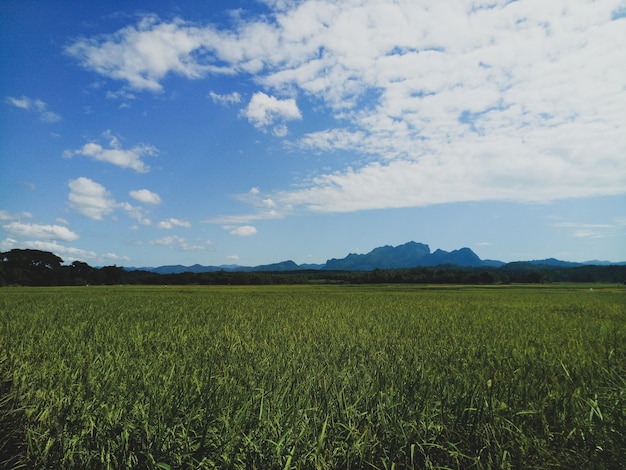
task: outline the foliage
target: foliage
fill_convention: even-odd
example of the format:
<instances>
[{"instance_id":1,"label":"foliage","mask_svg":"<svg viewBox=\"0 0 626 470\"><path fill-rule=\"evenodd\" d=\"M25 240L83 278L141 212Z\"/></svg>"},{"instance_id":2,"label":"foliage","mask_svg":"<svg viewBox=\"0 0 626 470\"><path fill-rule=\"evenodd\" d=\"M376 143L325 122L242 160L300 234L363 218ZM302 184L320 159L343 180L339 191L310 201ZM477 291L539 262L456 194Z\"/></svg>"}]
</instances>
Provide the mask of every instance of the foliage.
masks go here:
<instances>
[{"instance_id":1,"label":"foliage","mask_svg":"<svg viewBox=\"0 0 626 470\"><path fill-rule=\"evenodd\" d=\"M28 285L54 285L56 280L52 273L58 272L63 261L61 258L52 253L38 250L26 249L14 249L5 253L0 253L0 285L3 285L3 280L19 280L21 284Z\"/></svg>"},{"instance_id":2,"label":"foliage","mask_svg":"<svg viewBox=\"0 0 626 470\"><path fill-rule=\"evenodd\" d=\"M35 250L23 250L15 249L5 253L0 253L0 286L12 285L41 286L66 285L70 286L131 284L154 285L170 284L175 285L252 285L330 283L370 284L407 283L430 284L466 284L481 285L519 283L579 282L626 283L626 266L584 266L564 268L521 263L511 263L499 268L464 268L452 265L444 265L436 267L419 267L408 269L375 269L371 271L349 271L303 270L284 272L215 272L163 274L139 270L128 271L121 267L113 266L94 268L83 262L75 261L69 266L60 265L64 261L52 253Z\"/></svg>"},{"instance_id":3,"label":"foliage","mask_svg":"<svg viewBox=\"0 0 626 470\"><path fill-rule=\"evenodd\" d=\"M9 468L243 468L618 468L626 459L626 290L618 288L538 287L293 286L277 287L122 287L22 288L0 289L0 430L0 463Z\"/></svg>"}]
</instances>

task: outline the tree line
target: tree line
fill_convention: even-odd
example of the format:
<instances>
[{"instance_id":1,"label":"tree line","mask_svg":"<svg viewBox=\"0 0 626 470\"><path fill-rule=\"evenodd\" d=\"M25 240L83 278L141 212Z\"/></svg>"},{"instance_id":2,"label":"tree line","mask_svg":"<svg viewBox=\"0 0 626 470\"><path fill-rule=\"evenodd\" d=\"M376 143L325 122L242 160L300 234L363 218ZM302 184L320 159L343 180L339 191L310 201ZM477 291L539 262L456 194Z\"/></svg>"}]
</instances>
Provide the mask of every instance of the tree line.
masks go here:
<instances>
[{"instance_id":1,"label":"tree line","mask_svg":"<svg viewBox=\"0 0 626 470\"><path fill-rule=\"evenodd\" d=\"M231 272L223 271L199 273L188 272L173 274L162 274L139 270L130 271L118 266L93 267L81 261L76 261L64 266L62 258L50 252L28 249L14 249L0 254L0 286L64 286L128 284L147 285L169 284L174 285L253 285L321 283L372 284L414 283L421 284L466 284L483 285L519 283L583 282L626 283L626 266L602 266L556 267L519 263L490 268L465 268L449 265L445 266L365 271L341 271L307 270L283 272Z\"/></svg>"}]
</instances>

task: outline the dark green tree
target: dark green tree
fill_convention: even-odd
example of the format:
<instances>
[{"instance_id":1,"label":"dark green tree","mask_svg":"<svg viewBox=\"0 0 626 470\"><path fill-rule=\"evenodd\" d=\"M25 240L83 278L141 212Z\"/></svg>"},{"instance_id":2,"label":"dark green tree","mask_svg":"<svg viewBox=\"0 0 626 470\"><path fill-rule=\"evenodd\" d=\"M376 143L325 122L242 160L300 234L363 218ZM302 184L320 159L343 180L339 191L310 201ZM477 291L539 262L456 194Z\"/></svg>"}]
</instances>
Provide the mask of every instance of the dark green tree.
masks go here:
<instances>
[{"instance_id":1,"label":"dark green tree","mask_svg":"<svg viewBox=\"0 0 626 470\"><path fill-rule=\"evenodd\" d=\"M4 282L8 284L33 285L54 285L59 283L61 272L62 259L51 252L29 249L12 249L11 251L0 253L0 259L4 276Z\"/></svg>"}]
</instances>

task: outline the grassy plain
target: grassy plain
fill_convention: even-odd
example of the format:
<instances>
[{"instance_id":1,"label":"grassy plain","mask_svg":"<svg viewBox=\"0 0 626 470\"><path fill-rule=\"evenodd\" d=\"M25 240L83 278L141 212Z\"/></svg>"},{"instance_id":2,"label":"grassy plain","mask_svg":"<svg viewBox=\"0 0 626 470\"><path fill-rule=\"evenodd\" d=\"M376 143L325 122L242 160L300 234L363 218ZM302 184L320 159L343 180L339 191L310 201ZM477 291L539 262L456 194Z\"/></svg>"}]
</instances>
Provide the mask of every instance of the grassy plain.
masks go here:
<instances>
[{"instance_id":1,"label":"grassy plain","mask_svg":"<svg viewBox=\"0 0 626 470\"><path fill-rule=\"evenodd\" d=\"M259 468L618 468L626 459L626 290L621 286L555 286L456 287L398 286L173 287L0 288L0 468L41 468Z\"/></svg>"}]
</instances>

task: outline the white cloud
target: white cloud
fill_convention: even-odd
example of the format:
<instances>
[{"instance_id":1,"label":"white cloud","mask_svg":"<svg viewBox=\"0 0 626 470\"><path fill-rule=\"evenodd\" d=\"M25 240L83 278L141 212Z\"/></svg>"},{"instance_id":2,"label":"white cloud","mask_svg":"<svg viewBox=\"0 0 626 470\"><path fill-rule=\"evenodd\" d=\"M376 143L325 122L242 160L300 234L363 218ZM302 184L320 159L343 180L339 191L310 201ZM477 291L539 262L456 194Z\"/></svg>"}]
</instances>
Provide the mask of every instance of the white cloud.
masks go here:
<instances>
[{"instance_id":1,"label":"white cloud","mask_svg":"<svg viewBox=\"0 0 626 470\"><path fill-rule=\"evenodd\" d=\"M257 229L253 226L247 225L242 226L236 226L238 227L230 226L224 226L224 229L230 230L230 234L238 236L251 236L257 234Z\"/></svg>"},{"instance_id":2,"label":"white cloud","mask_svg":"<svg viewBox=\"0 0 626 470\"><path fill-rule=\"evenodd\" d=\"M179 249L183 251L200 251L205 250L205 247L201 245L195 245L188 243L185 238L174 235L175 236L167 236L157 240L152 241L151 244L165 246L171 246L175 248Z\"/></svg>"},{"instance_id":3,"label":"white cloud","mask_svg":"<svg viewBox=\"0 0 626 470\"><path fill-rule=\"evenodd\" d=\"M160 82L169 72L191 79L201 78L208 73L232 73L231 67L221 67L211 63L212 59L202 52L220 38L213 31L190 25L177 18L170 23L160 22L154 15L143 18L136 26L129 26L112 35L104 35L97 37L79 39L65 49L68 54L78 59L85 68L90 69L110 78L126 81L133 89L157 92L162 90ZM201 58L207 58L204 63Z\"/></svg>"},{"instance_id":4,"label":"white cloud","mask_svg":"<svg viewBox=\"0 0 626 470\"><path fill-rule=\"evenodd\" d=\"M621 156L626 150L626 117L618 110L626 107L626 96L619 78L620 65L626 60L626 53L611 46L619 37L626 39L625 29L611 19L611 4L581 4L567 10L564 3L552 1L550 10L536 9L526 1L466 13L464 8L438 4L428 11L416 4L400 3L385 5L386 12L369 3L354 8L348 4L331 21L319 67L311 68L312 61L266 74L264 80L275 87L295 85L322 98L352 124L350 129L340 128L307 134L295 143L301 149L322 151L347 150L368 156L361 165L312 178L304 189L285 191L274 196L275 201L322 211L346 211L375 208L414 206L459 201L495 199L537 201L605 194L623 194L626 189L626 162ZM372 106L362 109L356 108L354 89L358 97L367 94ZM346 68L357 85L348 90L340 84ZM307 1L289 12L289 19L300 10L313 5ZM348 34L360 39L338 41ZM334 59L343 67L331 67Z\"/></svg>"},{"instance_id":5,"label":"white cloud","mask_svg":"<svg viewBox=\"0 0 626 470\"><path fill-rule=\"evenodd\" d=\"M600 239L622 235L626 229L626 220L623 218L617 218L612 221L607 223L589 223L567 222L560 222L552 225L555 227L567 229L570 231L570 235L574 238Z\"/></svg>"},{"instance_id":6,"label":"white cloud","mask_svg":"<svg viewBox=\"0 0 626 470\"><path fill-rule=\"evenodd\" d=\"M20 97L22 98L7 97L6 102L11 105L23 109L36 112L38 113L42 122L49 123L56 123L62 119L59 114L47 110L47 106L46 103L39 99L34 99L24 96Z\"/></svg>"},{"instance_id":7,"label":"white cloud","mask_svg":"<svg viewBox=\"0 0 626 470\"><path fill-rule=\"evenodd\" d=\"M157 227L163 229L171 229L178 226L179 227L191 227L191 223L187 221L174 218L169 218L169 219L162 221L157 224Z\"/></svg>"},{"instance_id":8,"label":"white cloud","mask_svg":"<svg viewBox=\"0 0 626 470\"><path fill-rule=\"evenodd\" d=\"M285 124L282 124L275 126L272 132L276 137L285 137L288 133L288 129Z\"/></svg>"},{"instance_id":9,"label":"white cloud","mask_svg":"<svg viewBox=\"0 0 626 470\"><path fill-rule=\"evenodd\" d=\"M23 212L18 214L14 214L10 213L9 212L4 210L0 210L0 220L13 220L25 218L32 218L32 214L28 212Z\"/></svg>"},{"instance_id":10,"label":"white cloud","mask_svg":"<svg viewBox=\"0 0 626 470\"><path fill-rule=\"evenodd\" d=\"M78 234L69 230L67 227L56 225L45 225L25 223L15 221L3 226L4 229L13 236L22 237L28 237L40 239L49 239L65 241L73 241L79 238Z\"/></svg>"},{"instance_id":11,"label":"white cloud","mask_svg":"<svg viewBox=\"0 0 626 470\"><path fill-rule=\"evenodd\" d=\"M310 210L328 212L344 212L377 208L407 207L466 201L509 200L528 202L539 202L562 198L620 194L624 189L623 164L618 164L614 172L605 174L597 172L597 161L582 158L575 166L554 152L533 152L533 147L511 146L506 150L507 158L491 149L498 149L497 142L488 139L483 143L465 147L462 142L446 145L447 152L443 155L423 155L418 161L397 159L384 164L375 162L356 169L321 175L313 179L306 188L276 193L273 198L282 205L303 206Z\"/></svg>"},{"instance_id":12,"label":"white cloud","mask_svg":"<svg viewBox=\"0 0 626 470\"><path fill-rule=\"evenodd\" d=\"M75 247L68 247L60 244L54 241L43 241L39 240L18 242L17 240L11 238L7 238L0 242L0 250L4 251L8 251L15 248L26 249L33 249L52 252L59 256L67 263L74 261L80 261L92 263L103 263L115 261L120 262L124 262L131 261L129 257L121 256L111 253L100 255L93 251L80 249Z\"/></svg>"},{"instance_id":13,"label":"white cloud","mask_svg":"<svg viewBox=\"0 0 626 470\"><path fill-rule=\"evenodd\" d=\"M142 225L151 225L152 221L146 217L142 208L133 205L127 202L116 203L116 208L120 208L126 212L128 216L138 221Z\"/></svg>"},{"instance_id":14,"label":"white cloud","mask_svg":"<svg viewBox=\"0 0 626 470\"><path fill-rule=\"evenodd\" d=\"M262 204L267 207L270 208L274 208L277 206L275 202L270 198L267 198L262 200Z\"/></svg>"},{"instance_id":15,"label":"white cloud","mask_svg":"<svg viewBox=\"0 0 626 470\"><path fill-rule=\"evenodd\" d=\"M336 150L346 150L358 148L364 153L370 153L374 149L368 149L366 142L366 134L362 131L350 131L346 129L328 129L328 130L313 132L305 135L295 144L299 147L305 149L312 149L325 152Z\"/></svg>"},{"instance_id":16,"label":"white cloud","mask_svg":"<svg viewBox=\"0 0 626 470\"><path fill-rule=\"evenodd\" d=\"M64 262L75 260L87 261L99 259L98 255L92 251L82 250L77 248L67 247L56 242L44 241L32 241L18 242L12 239L7 239L2 242L3 249L21 248L34 249L52 252L63 258Z\"/></svg>"},{"instance_id":17,"label":"white cloud","mask_svg":"<svg viewBox=\"0 0 626 470\"><path fill-rule=\"evenodd\" d=\"M87 67L109 77L126 81L137 89L161 90L161 80L170 72L193 78L216 72L251 74L265 92L255 93L242 114L256 127L283 137L287 135L286 121L303 118L294 98L305 96L333 112L337 125L307 134L292 142L295 149L320 152L345 151L355 156L350 167L327 170L294 189L273 192L271 199L278 206L337 212L377 208L417 206L458 201L500 200L537 201L626 193L626 94L623 77L626 49L614 45L626 42L626 22L621 1L554 0L546 3L529 2L465 2L357 1L334 2L305 0L300 2L267 2L274 12L253 21L240 18L234 31L220 31L211 26L196 26L178 19L167 23L150 17L113 35L80 40L67 50ZM293 97L281 101L271 94ZM208 67L217 63L224 65L212 71Z\"/></svg>"},{"instance_id":18,"label":"white cloud","mask_svg":"<svg viewBox=\"0 0 626 470\"><path fill-rule=\"evenodd\" d=\"M109 263L114 262L120 262L124 263L130 261L130 258L126 256L120 255L118 255L114 253L109 252L99 256L99 259L105 261Z\"/></svg>"},{"instance_id":19,"label":"white cloud","mask_svg":"<svg viewBox=\"0 0 626 470\"><path fill-rule=\"evenodd\" d=\"M129 195L138 201L146 204L157 205L161 203L161 199L159 195L146 189L142 189L140 190L134 190L130 191Z\"/></svg>"},{"instance_id":20,"label":"white cloud","mask_svg":"<svg viewBox=\"0 0 626 470\"><path fill-rule=\"evenodd\" d=\"M180 240L181 238L177 236L167 236L160 239L152 241L153 244L162 245L170 245Z\"/></svg>"},{"instance_id":21,"label":"white cloud","mask_svg":"<svg viewBox=\"0 0 626 470\"><path fill-rule=\"evenodd\" d=\"M239 224L244 224L260 220L280 219L285 218L283 214L275 210L267 210L249 214L225 216L208 219L204 221L206 223L217 224L221 225L226 224L226 228L229 229L233 228L232 225Z\"/></svg>"},{"instance_id":22,"label":"white cloud","mask_svg":"<svg viewBox=\"0 0 626 470\"><path fill-rule=\"evenodd\" d=\"M80 149L73 151L67 150L62 154L66 158L70 158L76 155L86 156L95 160L107 162L123 168L130 168L138 172L146 173L150 169L142 160L143 157L156 155L157 151L154 147L147 145L139 145L129 149L122 149L118 138L108 131L102 134L109 142L109 149L105 148L97 142L90 142L86 144Z\"/></svg>"},{"instance_id":23,"label":"white cloud","mask_svg":"<svg viewBox=\"0 0 626 470\"><path fill-rule=\"evenodd\" d=\"M7 103L11 104L16 107L27 110L29 110L32 108L39 108L43 106L45 109L45 104L39 100L32 100L28 97L22 96L22 98L7 97Z\"/></svg>"},{"instance_id":24,"label":"white cloud","mask_svg":"<svg viewBox=\"0 0 626 470\"><path fill-rule=\"evenodd\" d=\"M209 95L213 102L224 106L228 106L242 102L241 101L241 95L237 92L233 92L229 94L225 94L221 95L211 91Z\"/></svg>"},{"instance_id":25,"label":"white cloud","mask_svg":"<svg viewBox=\"0 0 626 470\"><path fill-rule=\"evenodd\" d=\"M58 114L50 111L46 111L41 113L40 114L40 118L42 122L49 123L53 123L57 122L61 120L61 116Z\"/></svg>"},{"instance_id":26,"label":"white cloud","mask_svg":"<svg viewBox=\"0 0 626 470\"><path fill-rule=\"evenodd\" d=\"M247 193L236 195L237 199L260 209L255 213L217 217L211 218L203 221L206 223L225 225L230 229L235 225L247 224L251 222L259 220L280 219L284 218L284 214L289 211L290 207L284 204L280 205L273 199L263 194L258 187L253 187Z\"/></svg>"},{"instance_id":27,"label":"white cloud","mask_svg":"<svg viewBox=\"0 0 626 470\"><path fill-rule=\"evenodd\" d=\"M127 90L123 89L122 89L115 92L111 91L107 91L105 96L107 99L116 100L122 100L126 102L129 101L136 99L136 96L132 93Z\"/></svg>"},{"instance_id":28,"label":"white cloud","mask_svg":"<svg viewBox=\"0 0 626 470\"><path fill-rule=\"evenodd\" d=\"M127 213L128 216L136 220L143 225L151 225L151 221L145 214L143 208L133 205L128 202L117 202L106 188L100 184L86 177L80 177L74 180L70 180L69 184L70 192L68 196L69 204L72 209L85 216L95 220L101 220L106 216L113 213L119 209ZM146 196L143 192L139 194Z\"/></svg>"},{"instance_id":29,"label":"white cloud","mask_svg":"<svg viewBox=\"0 0 626 470\"><path fill-rule=\"evenodd\" d=\"M102 220L103 217L113 212L117 206L117 204L105 187L85 177L80 177L69 182L70 193L68 197L71 208L85 216L95 220Z\"/></svg>"},{"instance_id":30,"label":"white cloud","mask_svg":"<svg viewBox=\"0 0 626 470\"><path fill-rule=\"evenodd\" d=\"M257 128L263 128L272 125L275 121L290 120L297 120L302 119L302 115L296 104L295 98L281 100L261 92L256 92L252 97L244 112L245 117ZM286 134L286 128L280 124L275 131L278 136Z\"/></svg>"}]
</instances>

